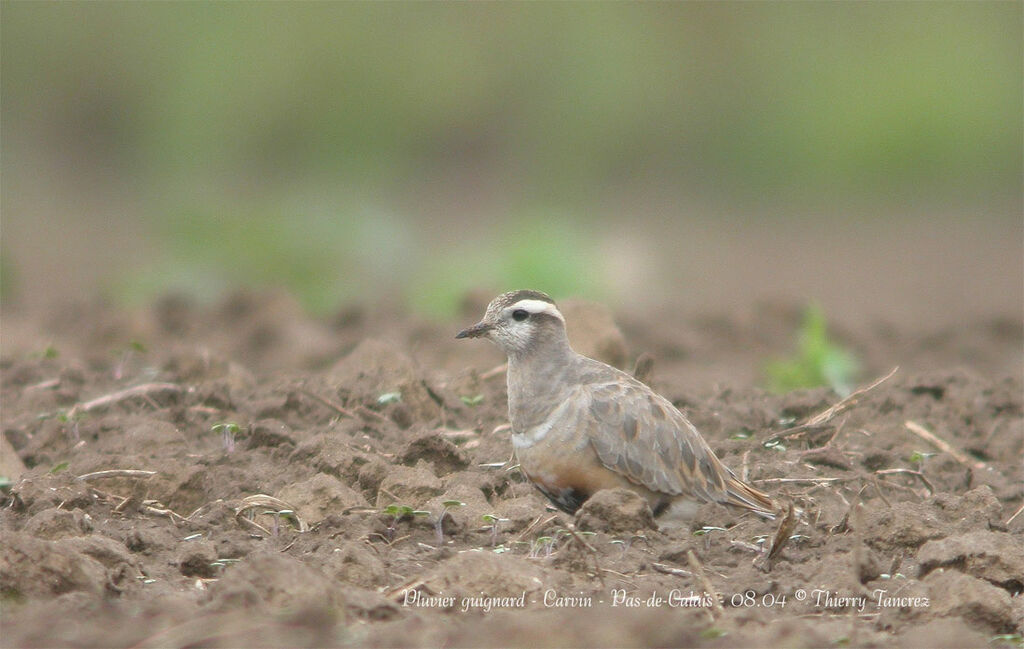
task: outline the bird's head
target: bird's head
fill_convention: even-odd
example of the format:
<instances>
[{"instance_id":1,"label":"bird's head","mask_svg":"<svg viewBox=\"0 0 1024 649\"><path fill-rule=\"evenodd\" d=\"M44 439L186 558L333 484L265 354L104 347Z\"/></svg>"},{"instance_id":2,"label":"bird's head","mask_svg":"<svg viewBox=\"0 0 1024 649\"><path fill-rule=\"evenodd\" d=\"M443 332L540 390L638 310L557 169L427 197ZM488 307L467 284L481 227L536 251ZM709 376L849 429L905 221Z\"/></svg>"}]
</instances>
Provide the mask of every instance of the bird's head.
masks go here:
<instances>
[{"instance_id":1,"label":"bird's head","mask_svg":"<svg viewBox=\"0 0 1024 649\"><path fill-rule=\"evenodd\" d=\"M545 293L532 290L517 290L500 295L489 304L481 321L457 334L456 338L467 338L484 337L494 343L510 357L522 357L536 350L556 345L560 347L567 344L564 318L551 298Z\"/></svg>"}]
</instances>

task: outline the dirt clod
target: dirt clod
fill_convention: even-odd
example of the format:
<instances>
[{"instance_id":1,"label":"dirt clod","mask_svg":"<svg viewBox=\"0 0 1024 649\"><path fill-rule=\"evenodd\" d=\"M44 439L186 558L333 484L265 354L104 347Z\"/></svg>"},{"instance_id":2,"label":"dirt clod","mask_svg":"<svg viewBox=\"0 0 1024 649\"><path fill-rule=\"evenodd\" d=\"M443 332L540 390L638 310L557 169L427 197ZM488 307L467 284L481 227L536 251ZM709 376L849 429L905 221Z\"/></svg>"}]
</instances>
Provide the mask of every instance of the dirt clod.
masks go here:
<instances>
[{"instance_id":1,"label":"dirt clod","mask_svg":"<svg viewBox=\"0 0 1024 649\"><path fill-rule=\"evenodd\" d=\"M184 542L178 553L176 562L182 575L189 577L203 577L207 578L214 577L217 571L214 563L218 559L216 547L211 543L202 539Z\"/></svg>"},{"instance_id":2,"label":"dirt clod","mask_svg":"<svg viewBox=\"0 0 1024 649\"><path fill-rule=\"evenodd\" d=\"M952 568L1005 589L1014 596L1024 592L1024 545L1011 534L986 530L977 530L940 540L927 542L921 547L918 557L922 577L937 569Z\"/></svg>"},{"instance_id":3,"label":"dirt clod","mask_svg":"<svg viewBox=\"0 0 1024 649\"><path fill-rule=\"evenodd\" d=\"M25 524L24 531L36 537L52 540L68 537L80 536L89 533L93 528L91 517L77 509L71 511L55 508L44 510L31 517Z\"/></svg>"},{"instance_id":4,"label":"dirt clod","mask_svg":"<svg viewBox=\"0 0 1024 649\"><path fill-rule=\"evenodd\" d=\"M647 501L633 491L620 488L618 489L602 490L586 501L576 515L576 522L579 529L586 531L600 531L612 534L636 532L657 527Z\"/></svg>"},{"instance_id":5,"label":"dirt clod","mask_svg":"<svg viewBox=\"0 0 1024 649\"><path fill-rule=\"evenodd\" d=\"M436 474L440 476L466 468L470 461L465 452L446 439L436 433L429 433L411 440L408 444L399 454L398 458L401 463L408 465L414 465L420 460L424 460L433 465Z\"/></svg>"},{"instance_id":6,"label":"dirt clod","mask_svg":"<svg viewBox=\"0 0 1024 649\"><path fill-rule=\"evenodd\" d=\"M106 581L106 571L100 562L67 546L65 542L36 539L26 534L6 531L0 553L0 582L6 595L16 597L42 597L58 595L69 592L83 591L97 596L103 592Z\"/></svg>"},{"instance_id":7,"label":"dirt clod","mask_svg":"<svg viewBox=\"0 0 1024 649\"><path fill-rule=\"evenodd\" d=\"M256 422L252 425L250 435L247 444L247 448L270 447L280 447L286 445L295 447L295 437L290 428L283 422L272 419L265 419Z\"/></svg>"},{"instance_id":8,"label":"dirt clod","mask_svg":"<svg viewBox=\"0 0 1024 649\"><path fill-rule=\"evenodd\" d=\"M362 494L341 482L338 478L324 473L317 473L309 479L286 486L278 494L280 498L295 507L299 516L311 524L321 521L332 513L341 513L350 508L369 506Z\"/></svg>"},{"instance_id":9,"label":"dirt clod","mask_svg":"<svg viewBox=\"0 0 1024 649\"><path fill-rule=\"evenodd\" d=\"M400 465L394 466L389 469L378 489L376 502L378 507L386 507L392 504L405 505L417 508L421 507L431 498L441 494L443 486L440 480L428 469L422 463L414 467L408 467Z\"/></svg>"},{"instance_id":10,"label":"dirt clod","mask_svg":"<svg viewBox=\"0 0 1024 649\"><path fill-rule=\"evenodd\" d=\"M971 628L988 633L1008 633L1015 628L1010 595L1005 591L984 581L964 574L955 570L944 570L940 569L927 576L924 581L929 588L930 602L934 608L934 613L939 616L960 616Z\"/></svg>"}]
</instances>

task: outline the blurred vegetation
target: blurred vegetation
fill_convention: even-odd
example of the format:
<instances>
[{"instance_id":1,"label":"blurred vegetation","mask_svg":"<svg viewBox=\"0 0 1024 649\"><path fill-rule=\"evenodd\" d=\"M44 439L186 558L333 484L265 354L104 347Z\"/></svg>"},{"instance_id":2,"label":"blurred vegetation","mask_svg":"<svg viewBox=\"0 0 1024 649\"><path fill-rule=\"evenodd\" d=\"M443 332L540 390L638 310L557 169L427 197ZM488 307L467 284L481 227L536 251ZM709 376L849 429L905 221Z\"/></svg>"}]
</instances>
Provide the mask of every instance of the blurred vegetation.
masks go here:
<instances>
[{"instance_id":1,"label":"blurred vegetation","mask_svg":"<svg viewBox=\"0 0 1024 649\"><path fill-rule=\"evenodd\" d=\"M411 304L421 312L440 317L454 313L467 289L474 287L540 287L556 298L572 296L600 299L607 296L601 270L593 268L601 263L594 243L576 227L563 220L543 219L535 215L514 219L498 233L497 243L481 247L471 241L456 247L452 255L439 256L430 261L412 284Z\"/></svg>"},{"instance_id":2,"label":"blurred vegetation","mask_svg":"<svg viewBox=\"0 0 1024 649\"><path fill-rule=\"evenodd\" d=\"M1018 193L1021 175L1021 4L1012 2L772 3L52 3L4 2L2 28L3 175L7 180L38 177L39 160L59 159L58 168L91 186L133 196L146 227L160 244L149 269L118 282L123 296L144 296L171 285L207 294L227 285L277 283L291 287L315 310L372 290L396 291L424 310L443 315L460 292L483 281L501 288L532 286L567 292L600 293L606 271L587 231L609 199L632 187L667 186L682 195L835 212L837 205L884 202L977 203ZM7 199L5 219L32 219L31 205ZM444 227L425 223L443 215Z\"/></svg>"},{"instance_id":3,"label":"blurred vegetation","mask_svg":"<svg viewBox=\"0 0 1024 649\"><path fill-rule=\"evenodd\" d=\"M771 361L765 365L764 372L767 385L772 391L783 393L797 389L824 386L830 387L839 395L845 397L851 393L859 368L859 363L851 352L831 341L828 335L826 318L823 309L815 303L806 308L801 326L797 334L797 350L790 358Z\"/></svg>"}]
</instances>

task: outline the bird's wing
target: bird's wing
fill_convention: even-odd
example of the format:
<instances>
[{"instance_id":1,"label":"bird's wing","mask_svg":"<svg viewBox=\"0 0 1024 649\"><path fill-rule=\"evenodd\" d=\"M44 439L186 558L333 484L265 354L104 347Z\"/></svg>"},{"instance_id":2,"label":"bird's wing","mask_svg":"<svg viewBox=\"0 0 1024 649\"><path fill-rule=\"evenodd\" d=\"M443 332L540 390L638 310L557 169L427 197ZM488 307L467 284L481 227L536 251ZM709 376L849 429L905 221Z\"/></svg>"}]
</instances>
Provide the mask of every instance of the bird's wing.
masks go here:
<instances>
[{"instance_id":1,"label":"bird's wing","mask_svg":"<svg viewBox=\"0 0 1024 649\"><path fill-rule=\"evenodd\" d=\"M740 481L714 454L692 424L669 402L639 382L616 380L603 383L579 386L572 401L576 424L583 427L601 462L608 468L621 474L631 481L655 491L672 495L691 494L704 501L736 505L764 513L770 512L775 508L770 498Z\"/></svg>"}]
</instances>

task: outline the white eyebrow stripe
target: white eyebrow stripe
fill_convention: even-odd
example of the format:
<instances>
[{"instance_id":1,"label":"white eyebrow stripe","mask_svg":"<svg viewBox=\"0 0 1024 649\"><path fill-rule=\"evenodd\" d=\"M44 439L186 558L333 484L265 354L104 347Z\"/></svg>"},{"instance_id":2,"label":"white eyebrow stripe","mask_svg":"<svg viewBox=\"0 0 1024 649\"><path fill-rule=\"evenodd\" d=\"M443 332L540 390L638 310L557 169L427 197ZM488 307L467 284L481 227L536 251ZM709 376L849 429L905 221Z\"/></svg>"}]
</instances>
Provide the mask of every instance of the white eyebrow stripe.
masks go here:
<instances>
[{"instance_id":1,"label":"white eyebrow stripe","mask_svg":"<svg viewBox=\"0 0 1024 649\"><path fill-rule=\"evenodd\" d=\"M542 313L546 313L555 317L564 322L564 318L554 304L540 300L534 299L521 299L507 308L512 311L522 309L534 314Z\"/></svg>"}]
</instances>

